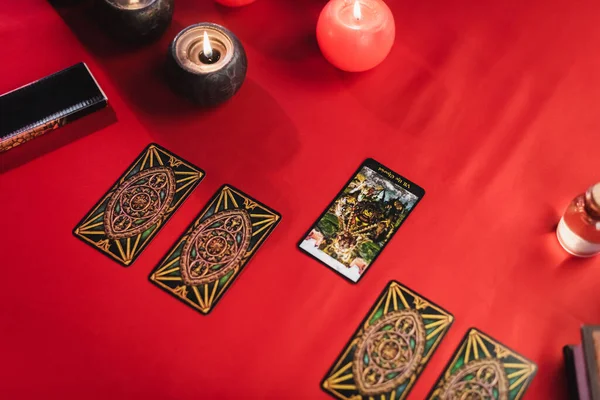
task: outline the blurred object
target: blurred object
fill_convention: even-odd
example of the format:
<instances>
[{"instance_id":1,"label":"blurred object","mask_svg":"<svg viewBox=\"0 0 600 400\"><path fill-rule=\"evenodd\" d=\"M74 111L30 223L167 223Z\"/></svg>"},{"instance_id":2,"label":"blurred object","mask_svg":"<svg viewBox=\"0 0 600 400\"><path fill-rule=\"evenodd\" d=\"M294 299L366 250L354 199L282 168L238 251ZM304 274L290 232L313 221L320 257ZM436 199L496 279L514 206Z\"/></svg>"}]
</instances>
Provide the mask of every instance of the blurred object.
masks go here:
<instances>
[{"instance_id":1,"label":"blurred object","mask_svg":"<svg viewBox=\"0 0 600 400\"><path fill-rule=\"evenodd\" d=\"M573 255L580 257L586 257L593 256L600 253L600 183L589 188L585 193L578 196L569 204L557 228L557 236L560 243L566 251Z\"/></svg>"},{"instance_id":2,"label":"blurred object","mask_svg":"<svg viewBox=\"0 0 600 400\"><path fill-rule=\"evenodd\" d=\"M563 357L566 375L567 383L567 387L569 395L569 400L575 400L579 399L577 384L576 374L574 362L574 345L567 345L563 347Z\"/></svg>"},{"instance_id":3,"label":"blurred object","mask_svg":"<svg viewBox=\"0 0 600 400\"><path fill-rule=\"evenodd\" d=\"M587 381L589 385L589 390L592 400L600 400L600 326L582 326L582 342L583 354L587 371Z\"/></svg>"},{"instance_id":4,"label":"blurred object","mask_svg":"<svg viewBox=\"0 0 600 400\"><path fill-rule=\"evenodd\" d=\"M567 381L568 385L569 399L574 400L600 400L600 326L583 325L581 329L582 344L574 345L567 345L563 347L563 354Z\"/></svg>"},{"instance_id":5,"label":"blurred object","mask_svg":"<svg viewBox=\"0 0 600 400\"><path fill-rule=\"evenodd\" d=\"M582 345L568 345L563 347L563 352L569 395L569 399L574 400L589 400L590 398L586 366L582 348Z\"/></svg>"},{"instance_id":6,"label":"blurred object","mask_svg":"<svg viewBox=\"0 0 600 400\"><path fill-rule=\"evenodd\" d=\"M108 99L84 63L80 63L0 96L0 153L13 148L106 106Z\"/></svg>"},{"instance_id":7,"label":"blurred object","mask_svg":"<svg viewBox=\"0 0 600 400\"><path fill-rule=\"evenodd\" d=\"M47 1L55 7L68 7L72 6L91 1L94 1L92 0L49 0Z\"/></svg>"},{"instance_id":8,"label":"blurred object","mask_svg":"<svg viewBox=\"0 0 600 400\"><path fill-rule=\"evenodd\" d=\"M166 30L170 24L172 19L174 4L174 0L98 0L98 4L102 21L106 29L110 31L117 40L130 43L143 43L152 41L159 38Z\"/></svg>"},{"instance_id":9,"label":"blurred object","mask_svg":"<svg viewBox=\"0 0 600 400\"><path fill-rule=\"evenodd\" d=\"M256 1L257 0L214 0L218 3L225 6L231 7L235 7L244 6L252 3Z\"/></svg>"}]
</instances>

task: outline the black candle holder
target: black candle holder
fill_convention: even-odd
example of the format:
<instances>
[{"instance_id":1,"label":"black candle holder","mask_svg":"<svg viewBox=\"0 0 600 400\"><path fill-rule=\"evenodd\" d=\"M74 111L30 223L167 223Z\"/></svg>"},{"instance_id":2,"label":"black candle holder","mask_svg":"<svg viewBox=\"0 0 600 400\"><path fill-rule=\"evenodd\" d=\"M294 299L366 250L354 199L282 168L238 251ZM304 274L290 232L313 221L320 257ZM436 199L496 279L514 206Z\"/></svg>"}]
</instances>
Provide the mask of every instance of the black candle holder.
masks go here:
<instances>
[{"instance_id":1,"label":"black candle holder","mask_svg":"<svg viewBox=\"0 0 600 400\"><path fill-rule=\"evenodd\" d=\"M247 60L245 51L239 39L230 31L219 25L211 23L200 23L188 27L181 31L170 44L167 57L167 73L170 84L176 92L188 98L200 106L208 107L217 105L229 99L239 90L245 79L247 67ZM210 41L211 54L204 54L205 37Z\"/></svg>"},{"instance_id":2,"label":"black candle holder","mask_svg":"<svg viewBox=\"0 0 600 400\"><path fill-rule=\"evenodd\" d=\"M113 35L118 40L129 43L139 43L153 41L160 37L171 23L174 5L174 0L97 0L103 20L105 26Z\"/></svg>"}]
</instances>

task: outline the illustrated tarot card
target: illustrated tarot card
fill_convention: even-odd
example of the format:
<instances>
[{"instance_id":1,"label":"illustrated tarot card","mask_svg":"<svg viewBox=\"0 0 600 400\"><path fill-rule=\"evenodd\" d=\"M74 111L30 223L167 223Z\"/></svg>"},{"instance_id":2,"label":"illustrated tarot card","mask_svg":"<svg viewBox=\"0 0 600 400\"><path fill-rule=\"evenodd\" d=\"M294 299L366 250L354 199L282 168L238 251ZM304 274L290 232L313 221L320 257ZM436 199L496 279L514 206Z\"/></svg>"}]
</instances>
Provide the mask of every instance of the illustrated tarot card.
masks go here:
<instances>
[{"instance_id":1,"label":"illustrated tarot card","mask_svg":"<svg viewBox=\"0 0 600 400\"><path fill-rule=\"evenodd\" d=\"M400 400L405 398L442 340L453 322L453 317L450 313L413 291L392 280L386 287L368 314L350 340L322 382L322 388L336 398L346 400L376 399L381 400Z\"/></svg>"},{"instance_id":2,"label":"illustrated tarot card","mask_svg":"<svg viewBox=\"0 0 600 400\"><path fill-rule=\"evenodd\" d=\"M356 283L375 260L410 213L425 194L423 189L372 159L367 159L360 167L316 222L303 237L298 245L301 250L337 272L350 281Z\"/></svg>"},{"instance_id":3,"label":"illustrated tarot card","mask_svg":"<svg viewBox=\"0 0 600 400\"><path fill-rule=\"evenodd\" d=\"M125 266L131 265L156 234L204 177L205 172L156 144L150 144L76 227L73 232L75 236Z\"/></svg>"},{"instance_id":4,"label":"illustrated tarot card","mask_svg":"<svg viewBox=\"0 0 600 400\"><path fill-rule=\"evenodd\" d=\"M211 311L251 258L282 219L278 213L235 188L225 184L215 195L166 256L152 272L149 278L155 284L203 314L207 314Z\"/></svg>"},{"instance_id":5,"label":"illustrated tarot card","mask_svg":"<svg viewBox=\"0 0 600 400\"><path fill-rule=\"evenodd\" d=\"M471 328L467 333L453 357L449 362L444 373L440 377L429 395L428 399L443 400L471 398L506 400L514 400L521 399L533 379L537 369L535 364L477 329Z\"/></svg>"}]
</instances>

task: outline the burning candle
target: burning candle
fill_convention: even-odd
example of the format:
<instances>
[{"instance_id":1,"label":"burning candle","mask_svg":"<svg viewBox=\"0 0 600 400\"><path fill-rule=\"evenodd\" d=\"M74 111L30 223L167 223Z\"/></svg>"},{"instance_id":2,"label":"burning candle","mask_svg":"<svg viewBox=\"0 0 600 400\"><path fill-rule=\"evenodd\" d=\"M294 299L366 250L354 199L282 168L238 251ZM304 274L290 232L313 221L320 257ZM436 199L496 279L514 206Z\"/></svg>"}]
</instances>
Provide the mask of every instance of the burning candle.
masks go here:
<instances>
[{"instance_id":1,"label":"burning candle","mask_svg":"<svg viewBox=\"0 0 600 400\"><path fill-rule=\"evenodd\" d=\"M105 25L119 40L129 42L144 42L156 39L165 32L171 21L173 12L173 6L174 0L101 0L99 3Z\"/></svg>"},{"instance_id":2,"label":"burning candle","mask_svg":"<svg viewBox=\"0 0 600 400\"><path fill-rule=\"evenodd\" d=\"M257 0L215 0L216 2L225 6L232 7L237 7L247 5L252 3Z\"/></svg>"},{"instance_id":3,"label":"burning candle","mask_svg":"<svg viewBox=\"0 0 600 400\"><path fill-rule=\"evenodd\" d=\"M200 106L213 106L225 101L234 95L242 85L245 78L247 67L246 55L242 45L235 35L223 27L213 23L200 23L188 27L181 31L170 44L167 61L167 72L171 85L175 91L187 97Z\"/></svg>"},{"instance_id":4,"label":"burning candle","mask_svg":"<svg viewBox=\"0 0 600 400\"><path fill-rule=\"evenodd\" d=\"M331 0L323 9L318 20L316 32L319 46L325 58L332 64L342 70L353 72L363 71L373 68L383 61L390 52L395 36L395 26L392 12L382 0Z\"/></svg>"}]
</instances>

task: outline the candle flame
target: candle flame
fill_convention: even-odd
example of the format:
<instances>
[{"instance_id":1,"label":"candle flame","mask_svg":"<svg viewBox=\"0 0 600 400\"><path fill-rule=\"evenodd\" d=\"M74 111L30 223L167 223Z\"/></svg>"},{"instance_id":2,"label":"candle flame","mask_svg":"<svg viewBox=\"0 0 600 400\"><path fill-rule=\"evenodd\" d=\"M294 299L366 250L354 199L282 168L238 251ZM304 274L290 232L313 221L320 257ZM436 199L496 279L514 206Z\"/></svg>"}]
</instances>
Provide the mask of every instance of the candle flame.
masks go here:
<instances>
[{"instance_id":1,"label":"candle flame","mask_svg":"<svg viewBox=\"0 0 600 400\"><path fill-rule=\"evenodd\" d=\"M355 0L353 8L353 15L355 19L360 20L362 17L361 9L359 0Z\"/></svg>"},{"instance_id":2,"label":"candle flame","mask_svg":"<svg viewBox=\"0 0 600 400\"><path fill-rule=\"evenodd\" d=\"M203 51L204 55L208 58L212 58L213 54L213 52L208 35L206 31L204 31L203 38Z\"/></svg>"}]
</instances>

